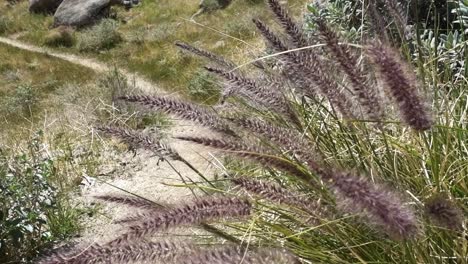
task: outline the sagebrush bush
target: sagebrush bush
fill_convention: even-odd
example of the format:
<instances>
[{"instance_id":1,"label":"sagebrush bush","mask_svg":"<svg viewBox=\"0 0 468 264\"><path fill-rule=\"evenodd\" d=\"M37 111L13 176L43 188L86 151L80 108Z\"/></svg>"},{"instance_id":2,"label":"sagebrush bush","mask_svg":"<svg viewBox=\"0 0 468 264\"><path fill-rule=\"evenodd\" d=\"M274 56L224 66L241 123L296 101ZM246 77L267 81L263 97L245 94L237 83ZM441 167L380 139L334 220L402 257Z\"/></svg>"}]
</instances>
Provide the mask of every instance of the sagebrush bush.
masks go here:
<instances>
[{"instance_id":1,"label":"sagebrush bush","mask_svg":"<svg viewBox=\"0 0 468 264\"><path fill-rule=\"evenodd\" d=\"M104 19L98 24L90 28L85 30L78 34L77 43L77 47L79 51L85 52L97 52L103 50L111 49L117 45L122 41L122 37L118 31L118 24L115 20L109 19Z\"/></svg>"}]
</instances>

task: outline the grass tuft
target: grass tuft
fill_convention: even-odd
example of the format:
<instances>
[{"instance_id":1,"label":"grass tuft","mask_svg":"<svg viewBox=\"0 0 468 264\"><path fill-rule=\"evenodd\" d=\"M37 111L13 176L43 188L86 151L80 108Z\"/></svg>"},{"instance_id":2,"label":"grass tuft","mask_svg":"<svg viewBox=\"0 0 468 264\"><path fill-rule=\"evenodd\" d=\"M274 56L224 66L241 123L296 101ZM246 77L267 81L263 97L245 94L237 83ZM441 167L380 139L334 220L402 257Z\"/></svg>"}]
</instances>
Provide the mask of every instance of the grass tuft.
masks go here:
<instances>
[{"instance_id":1,"label":"grass tuft","mask_svg":"<svg viewBox=\"0 0 468 264\"><path fill-rule=\"evenodd\" d=\"M108 50L115 47L117 45L122 41L122 37L118 31L118 24L116 21L109 19L105 19L98 24L89 29L87 29L78 36L77 45L77 49L82 52L98 52L104 50Z\"/></svg>"}]
</instances>

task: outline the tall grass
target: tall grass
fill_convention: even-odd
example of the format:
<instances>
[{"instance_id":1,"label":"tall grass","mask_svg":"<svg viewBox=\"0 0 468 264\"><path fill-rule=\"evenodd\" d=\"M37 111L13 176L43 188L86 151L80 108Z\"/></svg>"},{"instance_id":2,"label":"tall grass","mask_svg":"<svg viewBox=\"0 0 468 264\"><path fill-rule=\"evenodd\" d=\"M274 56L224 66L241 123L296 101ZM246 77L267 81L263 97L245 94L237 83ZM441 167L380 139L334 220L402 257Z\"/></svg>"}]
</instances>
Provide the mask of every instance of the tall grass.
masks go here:
<instances>
[{"instance_id":1,"label":"tall grass","mask_svg":"<svg viewBox=\"0 0 468 264\"><path fill-rule=\"evenodd\" d=\"M404 37L390 40L381 36L358 43L349 43L327 19L318 13L311 14L308 35L304 34L304 26L289 15L288 10L276 0L267 0L269 7L287 37L282 37L261 20L255 18L254 23L270 47L275 50L279 67L271 68L261 64L254 70L234 66L208 52L182 43L177 46L201 56L215 59L207 70L224 81L229 111L218 113L210 109L166 97L129 95L120 97L124 102L144 105L154 111L161 111L208 126L223 136L199 135L178 138L217 149L254 165L248 169L244 166L227 166L226 179L219 182L194 183L188 186L222 194L222 198L202 198L193 203L172 208L156 208L152 212L132 218L124 234L107 243L63 255L52 256L51 260L60 263L76 263L112 260L115 251L124 254L119 262L133 262L135 255L164 254L163 250L144 240L155 233L173 227L190 224L207 228L206 222L225 217L244 217L238 221L225 224L215 232L247 254L244 263L409 263L468 263L466 232L468 152L468 135L466 115L468 111L468 85L465 78L448 78L436 70L434 58L420 56L414 63L403 58L411 58L407 42L400 42ZM169 257L179 263L241 263L235 250L220 254L220 248L210 249L209 257L198 258L207 249L200 247L188 253L193 259L185 262L186 250ZM389 8L398 28L403 20L401 6L393 0ZM265 248L283 248L268 254L275 257L258 257ZM125 134L122 139L138 138ZM107 197L111 202L123 199ZM138 147L140 139L131 144ZM143 248L134 246L143 243Z\"/></svg>"}]
</instances>

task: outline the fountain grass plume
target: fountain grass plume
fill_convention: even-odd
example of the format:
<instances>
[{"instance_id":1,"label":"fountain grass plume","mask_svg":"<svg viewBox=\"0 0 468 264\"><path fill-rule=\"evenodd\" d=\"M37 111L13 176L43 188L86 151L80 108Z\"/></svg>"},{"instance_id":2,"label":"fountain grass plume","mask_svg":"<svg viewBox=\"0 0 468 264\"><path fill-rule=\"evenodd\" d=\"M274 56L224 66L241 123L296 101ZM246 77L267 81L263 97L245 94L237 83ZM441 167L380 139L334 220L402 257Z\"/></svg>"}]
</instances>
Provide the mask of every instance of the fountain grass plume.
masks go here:
<instances>
[{"instance_id":1,"label":"fountain grass plume","mask_svg":"<svg viewBox=\"0 0 468 264\"><path fill-rule=\"evenodd\" d=\"M134 196L124 195L98 195L96 196L92 196L96 199L102 200L108 202L116 203L121 204L140 209L148 210L152 210L156 209L161 210L161 206L160 206L149 200Z\"/></svg>"},{"instance_id":2,"label":"fountain grass plume","mask_svg":"<svg viewBox=\"0 0 468 264\"><path fill-rule=\"evenodd\" d=\"M222 69L211 67L204 67L207 71L215 74L223 78L230 83L231 89L235 91L236 94L248 94L246 99L251 100L256 104L259 104L264 107L273 112L276 112L281 114L295 123L300 126L300 122L296 114L291 107L289 103L279 89L281 87L264 87L254 80L241 76L233 72L226 71Z\"/></svg>"},{"instance_id":3,"label":"fountain grass plume","mask_svg":"<svg viewBox=\"0 0 468 264\"><path fill-rule=\"evenodd\" d=\"M306 95L310 97L314 97L319 93L326 97L330 102L332 106L344 116L348 118L352 118L354 117L352 101L347 97L332 78L328 74L323 71L324 66L321 59L311 50L301 50L303 51L288 52L279 56L284 60L285 66L284 72L299 89ZM268 43L279 52L285 51L288 49L281 39L272 32L265 23L257 19L253 19L254 23Z\"/></svg>"},{"instance_id":4,"label":"fountain grass plume","mask_svg":"<svg viewBox=\"0 0 468 264\"><path fill-rule=\"evenodd\" d=\"M300 157L304 155L309 155L311 150L313 148L298 132L298 131L290 128L282 127L278 126L266 121L262 120L258 118L233 118L232 121L235 124L247 130L258 134L264 137L268 140L277 143L281 149L285 150L289 153L296 155Z\"/></svg>"},{"instance_id":5,"label":"fountain grass plume","mask_svg":"<svg viewBox=\"0 0 468 264\"><path fill-rule=\"evenodd\" d=\"M162 142L162 140L156 140L137 131L113 126L97 126L97 130L116 137L123 141L127 144L134 148L142 148L151 151L156 154L163 160L166 156L175 160L182 160L181 156L173 149L168 145Z\"/></svg>"},{"instance_id":6,"label":"fountain grass plume","mask_svg":"<svg viewBox=\"0 0 468 264\"><path fill-rule=\"evenodd\" d=\"M117 246L95 244L87 248L81 249L83 248L76 249L71 252L57 252L40 260L38 264L84 264L107 263L132 263L136 262L153 263L172 263L173 259L178 255L183 255L194 251L193 245L182 242L163 241L153 242L143 240L141 241L128 243Z\"/></svg>"},{"instance_id":7,"label":"fountain grass plume","mask_svg":"<svg viewBox=\"0 0 468 264\"><path fill-rule=\"evenodd\" d=\"M120 100L123 100L128 102L137 103L155 110L163 111L169 114L173 114L185 119L197 122L202 125L209 127L219 132L233 136L237 135L235 133L222 118L213 111L194 104L174 99L164 97L137 95L128 95L119 97Z\"/></svg>"},{"instance_id":8,"label":"fountain grass plume","mask_svg":"<svg viewBox=\"0 0 468 264\"><path fill-rule=\"evenodd\" d=\"M329 26L322 18L316 19L317 29L327 45L327 47L333 55L334 59L340 66L344 73L348 76L355 95L363 108L364 108L365 114L374 121L382 121L383 115L383 109L381 103L382 100L378 97L377 92L372 86L368 85L368 81L364 72L360 68L356 56L352 54L348 47L339 43L340 38Z\"/></svg>"},{"instance_id":9,"label":"fountain grass plume","mask_svg":"<svg viewBox=\"0 0 468 264\"><path fill-rule=\"evenodd\" d=\"M252 21L263 36L274 49L279 52L289 50L288 46L274 33L270 30L270 29L264 22L259 19L254 18Z\"/></svg>"},{"instance_id":10,"label":"fountain grass plume","mask_svg":"<svg viewBox=\"0 0 468 264\"><path fill-rule=\"evenodd\" d=\"M174 45L181 49L182 49L202 57L206 58L211 61L214 62L220 66L224 67L228 69L232 69L236 67L236 65L232 62L211 52L193 46L187 43L180 41L176 41Z\"/></svg>"},{"instance_id":11,"label":"fountain grass plume","mask_svg":"<svg viewBox=\"0 0 468 264\"><path fill-rule=\"evenodd\" d=\"M402 118L404 122L417 131L422 131L430 129L432 127L433 121L427 108L425 103L419 94L418 89L417 79L413 71L409 70L409 66L404 63L393 49L383 44L379 44L375 43L368 48L369 53L385 85L397 104Z\"/></svg>"},{"instance_id":12,"label":"fountain grass plume","mask_svg":"<svg viewBox=\"0 0 468 264\"><path fill-rule=\"evenodd\" d=\"M150 215L150 217L142 219L129 226L127 232L110 242L109 245L118 245L142 239L149 235L175 227L198 224L204 222L222 218L248 216L251 212L252 206L250 202L246 200L236 198L218 197L208 198L200 199L190 204L180 206L175 208L169 209L156 215Z\"/></svg>"},{"instance_id":13,"label":"fountain grass plume","mask_svg":"<svg viewBox=\"0 0 468 264\"><path fill-rule=\"evenodd\" d=\"M246 177L237 177L231 180L235 185L239 186L248 191L270 201L295 207L303 210L312 215L321 215L321 209L319 203L315 201L305 198L306 196L297 192L292 191L275 183L257 180Z\"/></svg>"},{"instance_id":14,"label":"fountain grass plume","mask_svg":"<svg viewBox=\"0 0 468 264\"><path fill-rule=\"evenodd\" d=\"M368 223L384 231L390 237L395 240L410 239L415 237L419 232L418 220L412 208L406 205L396 193L388 188L373 182L364 177L357 176L351 173L338 171L329 170L328 172L321 172L320 175L325 182L335 193L345 210L354 213L362 214L369 219Z\"/></svg>"},{"instance_id":15,"label":"fountain grass plume","mask_svg":"<svg viewBox=\"0 0 468 264\"><path fill-rule=\"evenodd\" d=\"M247 251L244 247L234 246L225 246L212 249L203 249L188 255L178 257L176 260L177 263L184 264L237 264L241 263L246 264L269 264L273 263L278 264L300 264L299 260L290 253L284 250L276 249L259 249Z\"/></svg>"},{"instance_id":16,"label":"fountain grass plume","mask_svg":"<svg viewBox=\"0 0 468 264\"><path fill-rule=\"evenodd\" d=\"M288 13L286 9L280 4L278 0L268 0L268 4L275 16L286 32L291 38L296 47L302 47L307 46L308 42L303 33L302 26L295 22Z\"/></svg>"},{"instance_id":17,"label":"fountain grass plume","mask_svg":"<svg viewBox=\"0 0 468 264\"><path fill-rule=\"evenodd\" d=\"M311 176L295 164L283 158L277 156L266 149L256 146L248 145L238 142L200 137L176 137L179 139L192 142L222 150L242 158L255 161L267 167L271 167L298 177L303 181L310 182Z\"/></svg>"},{"instance_id":18,"label":"fountain grass plume","mask_svg":"<svg viewBox=\"0 0 468 264\"><path fill-rule=\"evenodd\" d=\"M429 198L425 203L425 212L428 217L437 225L454 231L459 231L463 229L463 213L461 209L452 201L447 197L440 194L436 194Z\"/></svg>"}]
</instances>

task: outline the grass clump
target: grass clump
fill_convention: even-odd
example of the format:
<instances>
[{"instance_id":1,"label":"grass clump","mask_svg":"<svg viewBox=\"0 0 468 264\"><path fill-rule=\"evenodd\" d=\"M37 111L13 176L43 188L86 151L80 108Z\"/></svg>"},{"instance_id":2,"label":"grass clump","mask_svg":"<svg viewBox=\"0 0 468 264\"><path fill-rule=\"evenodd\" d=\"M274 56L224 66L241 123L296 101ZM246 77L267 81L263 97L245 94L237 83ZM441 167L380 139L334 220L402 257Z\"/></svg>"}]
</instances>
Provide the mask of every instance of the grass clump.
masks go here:
<instances>
[{"instance_id":1,"label":"grass clump","mask_svg":"<svg viewBox=\"0 0 468 264\"><path fill-rule=\"evenodd\" d=\"M11 23L10 20L6 17L2 15L0 15L0 34L4 34L9 28Z\"/></svg>"},{"instance_id":2,"label":"grass clump","mask_svg":"<svg viewBox=\"0 0 468 264\"><path fill-rule=\"evenodd\" d=\"M231 0L202 0L200 3L200 8L207 12L225 8L233 1Z\"/></svg>"},{"instance_id":3,"label":"grass clump","mask_svg":"<svg viewBox=\"0 0 468 264\"><path fill-rule=\"evenodd\" d=\"M271 263L446 263L466 263L466 219L462 218L467 209L464 203L468 190L465 184L468 134L466 118L467 105L467 83L463 80L454 81L433 72L436 61L432 57L418 65L402 58L408 43L382 38L385 34L368 35L359 45L351 45L326 18L317 13L311 14L309 36L304 33L302 24L296 21L277 0L267 0L269 7L286 37L282 37L266 23L259 19L253 20L259 32L274 51L281 66L275 69L261 64L254 70L238 67L214 54L181 42L176 46L209 60L214 65L206 66L207 71L223 81L223 94L229 109L224 112L212 108L162 96L124 95L120 100L196 122L222 136L205 135L181 136L177 139L217 149L254 165L247 170L245 166L227 167L224 172L226 176L221 187L218 182L192 183L186 187L198 187L207 194L219 192L223 198L197 198L193 204L164 208L157 208L121 221L129 226L124 234L105 244L78 250L68 256L77 261L112 260L114 252L123 252L122 261L128 263L135 261L135 253L127 251L130 246L145 244L140 256L159 256L165 252L147 244L148 238L170 227L181 225L197 225L221 237L224 244L239 247L249 256L266 248L281 248L279 256L293 256L286 261L268 258ZM108 128L103 131L119 138L132 146L150 149L169 159L181 159L179 155L159 141L140 136L138 132ZM236 252L221 254L203 247L198 247L191 256L203 256L203 260L195 263L209 263L224 255L223 263L239 263ZM205 222L224 216L228 218L243 216L240 222L226 222L220 230ZM178 263L194 263L183 259L185 252L170 251L176 254L169 257ZM258 259L246 257L245 263L266 263ZM121 202L120 198L106 196L108 201ZM315 49L304 49L314 43L322 43ZM65 258L60 255L51 258L59 263ZM393 11L400 7L393 2ZM128 199L128 203L136 204L134 199ZM391 15L402 16L402 11Z\"/></svg>"},{"instance_id":4,"label":"grass clump","mask_svg":"<svg viewBox=\"0 0 468 264\"><path fill-rule=\"evenodd\" d=\"M98 24L90 28L85 30L78 35L77 46L78 50L82 52L98 52L104 50L108 50L116 46L122 41L122 37L118 31L118 22L111 19L104 19Z\"/></svg>"},{"instance_id":5,"label":"grass clump","mask_svg":"<svg viewBox=\"0 0 468 264\"><path fill-rule=\"evenodd\" d=\"M0 136L0 143L9 138L19 138L19 131L24 131L25 124L39 124L55 115L63 117L67 111L71 109L70 104L78 102L78 100L67 101L67 97L71 94L65 95L61 94L61 87L71 84L76 84L76 88L72 92L77 93L82 92L83 96L81 102L94 98L97 102L99 94L94 90L84 87L95 79L95 75L91 70L56 59L49 56L25 51L4 45L0 45L0 114L2 117L0 123L3 127ZM86 93L81 91L86 89ZM83 102L84 105L89 102Z\"/></svg>"},{"instance_id":6,"label":"grass clump","mask_svg":"<svg viewBox=\"0 0 468 264\"><path fill-rule=\"evenodd\" d=\"M189 82L188 89L188 93L190 97L198 101L216 102L218 99L220 90L220 86L218 85L218 81L211 75L204 71L199 71L201 72L197 72Z\"/></svg>"},{"instance_id":7,"label":"grass clump","mask_svg":"<svg viewBox=\"0 0 468 264\"><path fill-rule=\"evenodd\" d=\"M75 43L74 33L72 29L67 27L62 27L62 26L57 28L50 31L45 37L44 44L48 46L55 47L72 47Z\"/></svg>"},{"instance_id":8,"label":"grass clump","mask_svg":"<svg viewBox=\"0 0 468 264\"><path fill-rule=\"evenodd\" d=\"M16 87L13 95L7 99L6 104L6 109L9 114L24 114L29 117L33 111L33 107L38 103L37 93L35 88L29 84L21 84Z\"/></svg>"}]
</instances>

